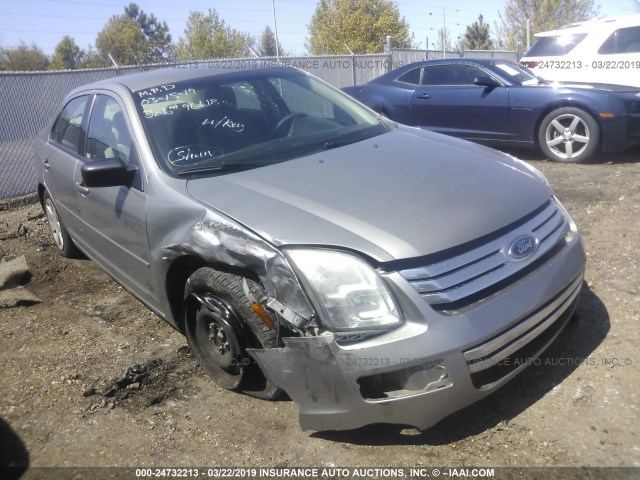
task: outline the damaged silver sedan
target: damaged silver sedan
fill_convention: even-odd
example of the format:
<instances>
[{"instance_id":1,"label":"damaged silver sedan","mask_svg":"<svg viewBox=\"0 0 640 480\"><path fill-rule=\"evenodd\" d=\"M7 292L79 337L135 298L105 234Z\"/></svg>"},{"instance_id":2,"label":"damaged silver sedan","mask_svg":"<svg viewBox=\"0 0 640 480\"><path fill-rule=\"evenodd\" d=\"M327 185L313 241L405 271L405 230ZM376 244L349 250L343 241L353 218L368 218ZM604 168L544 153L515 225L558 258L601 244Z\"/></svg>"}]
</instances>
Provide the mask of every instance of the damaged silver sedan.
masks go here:
<instances>
[{"instance_id":1,"label":"damaged silver sedan","mask_svg":"<svg viewBox=\"0 0 640 480\"><path fill-rule=\"evenodd\" d=\"M116 78L79 88L69 94L59 114L35 141L35 160L39 195L60 254L70 257L82 251L169 324L184 333L199 363L219 386L269 400L285 391L298 405L303 429L350 429L373 423L406 424L423 430L455 411L491 393L521 371L553 341L573 313L582 284L585 256L577 229L541 174L526 163L478 145L390 122L320 80L292 68L213 69L201 68L159 70Z\"/></svg>"}]
</instances>

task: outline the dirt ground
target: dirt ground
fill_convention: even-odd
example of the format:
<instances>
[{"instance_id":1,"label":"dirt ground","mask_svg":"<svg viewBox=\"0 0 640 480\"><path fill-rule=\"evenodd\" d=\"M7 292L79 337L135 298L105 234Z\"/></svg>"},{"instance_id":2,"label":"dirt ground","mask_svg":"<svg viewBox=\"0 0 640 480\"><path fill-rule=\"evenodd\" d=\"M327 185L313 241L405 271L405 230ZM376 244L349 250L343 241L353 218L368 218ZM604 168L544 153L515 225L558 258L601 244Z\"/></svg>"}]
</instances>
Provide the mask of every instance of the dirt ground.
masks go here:
<instances>
[{"instance_id":1,"label":"dirt ground","mask_svg":"<svg viewBox=\"0 0 640 480\"><path fill-rule=\"evenodd\" d=\"M477 466L640 466L640 353L640 151L604 156L587 165L563 165L542 161L540 153L514 152L544 172L581 230L588 257L586 280L576 318L538 362L495 394L451 416L425 432L382 424L346 432L303 433L298 424L296 404L289 400L267 402L223 390L212 383L192 361L185 338L155 316L89 260L67 260L57 255L39 204L0 202L0 258L7 261L24 253L32 275L24 286L43 301L39 304L0 309L0 466L115 466L354 467Z\"/></svg>"}]
</instances>

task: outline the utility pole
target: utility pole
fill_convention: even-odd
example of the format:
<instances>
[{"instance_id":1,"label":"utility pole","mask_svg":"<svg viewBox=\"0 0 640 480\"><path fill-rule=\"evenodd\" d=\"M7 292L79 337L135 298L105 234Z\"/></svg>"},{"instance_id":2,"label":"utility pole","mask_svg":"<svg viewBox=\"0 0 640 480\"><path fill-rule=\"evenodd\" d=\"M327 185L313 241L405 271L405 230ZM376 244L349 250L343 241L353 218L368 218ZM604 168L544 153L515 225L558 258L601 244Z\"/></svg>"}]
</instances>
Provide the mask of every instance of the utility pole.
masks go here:
<instances>
[{"instance_id":1,"label":"utility pole","mask_svg":"<svg viewBox=\"0 0 640 480\"><path fill-rule=\"evenodd\" d=\"M446 58L446 10L447 9L443 8L443 25L442 38L443 58Z\"/></svg>"},{"instance_id":2,"label":"utility pole","mask_svg":"<svg viewBox=\"0 0 640 480\"><path fill-rule=\"evenodd\" d=\"M276 55L278 62L279 60L279 43L277 25L276 17L275 4L275 0L272 0L272 4L273 16L275 35L276 49Z\"/></svg>"}]
</instances>

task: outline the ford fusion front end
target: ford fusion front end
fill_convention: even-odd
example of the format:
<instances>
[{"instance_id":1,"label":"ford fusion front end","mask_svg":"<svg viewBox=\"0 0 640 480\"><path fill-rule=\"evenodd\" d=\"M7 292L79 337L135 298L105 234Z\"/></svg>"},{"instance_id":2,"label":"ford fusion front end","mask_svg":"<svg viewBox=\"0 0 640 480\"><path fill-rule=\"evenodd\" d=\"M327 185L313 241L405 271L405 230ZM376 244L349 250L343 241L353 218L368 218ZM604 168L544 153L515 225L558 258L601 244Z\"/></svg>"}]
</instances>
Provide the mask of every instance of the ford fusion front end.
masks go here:
<instances>
[{"instance_id":1,"label":"ford fusion front end","mask_svg":"<svg viewBox=\"0 0 640 480\"><path fill-rule=\"evenodd\" d=\"M390 423L411 425L421 429L430 427L449 414L491 393L531 363L555 338L566 324L574 311L582 282L585 257L577 229L565 209L553 196L520 220L486 237L426 258L380 263L375 269L353 253L328 250L290 249L287 255L317 311L319 323L326 326L325 333L315 337L285 338L283 348L250 351L272 383L282 387L299 404L301 426L306 429L349 429L372 423Z\"/></svg>"}]
</instances>

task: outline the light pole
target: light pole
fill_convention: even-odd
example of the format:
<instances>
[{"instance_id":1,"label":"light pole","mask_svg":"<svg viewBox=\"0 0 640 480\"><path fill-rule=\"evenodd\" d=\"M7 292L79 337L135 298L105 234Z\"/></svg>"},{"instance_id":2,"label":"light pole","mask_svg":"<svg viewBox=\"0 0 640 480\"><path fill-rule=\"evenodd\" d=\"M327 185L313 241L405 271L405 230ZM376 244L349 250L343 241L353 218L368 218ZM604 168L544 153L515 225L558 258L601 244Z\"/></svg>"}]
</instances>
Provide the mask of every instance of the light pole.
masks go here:
<instances>
[{"instance_id":1,"label":"light pole","mask_svg":"<svg viewBox=\"0 0 640 480\"><path fill-rule=\"evenodd\" d=\"M444 7L443 10L443 25L442 36L442 40L443 58L446 58L446 32L447 34L446 27L446 12Z\"/></svg>"},{"instance_id":2,"label":"light pole","mask_svg":"<svg viewBox=\"0 0 640 480\"><path fill-rule=\"evenodd\" d=\"M278 62L279 60L279 45L278 34L276 17L275 4L275 0L272 0L273 17L275 34L276 50L276 55Z\"/></svg>"}]
</instances>

